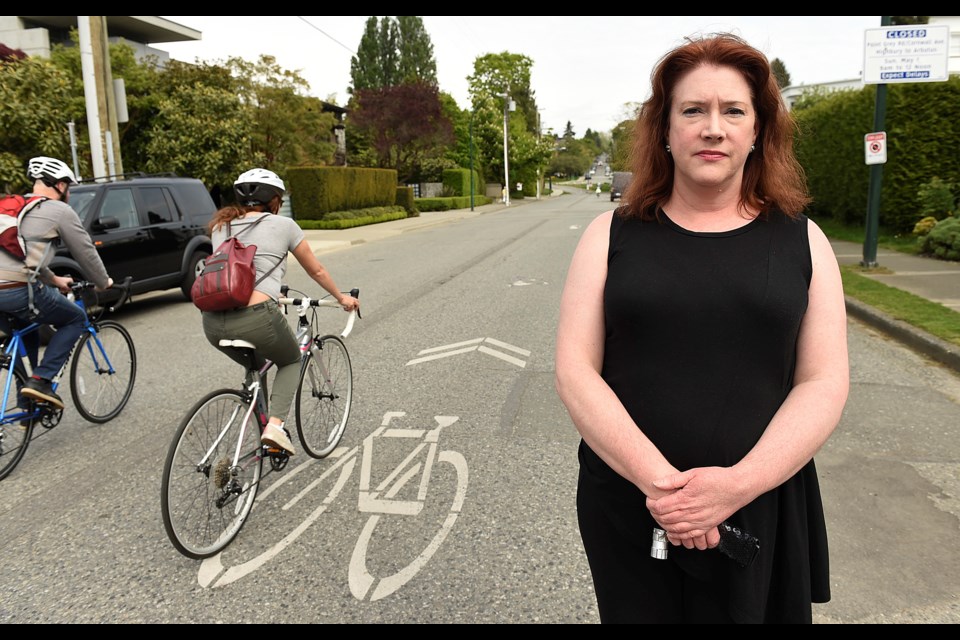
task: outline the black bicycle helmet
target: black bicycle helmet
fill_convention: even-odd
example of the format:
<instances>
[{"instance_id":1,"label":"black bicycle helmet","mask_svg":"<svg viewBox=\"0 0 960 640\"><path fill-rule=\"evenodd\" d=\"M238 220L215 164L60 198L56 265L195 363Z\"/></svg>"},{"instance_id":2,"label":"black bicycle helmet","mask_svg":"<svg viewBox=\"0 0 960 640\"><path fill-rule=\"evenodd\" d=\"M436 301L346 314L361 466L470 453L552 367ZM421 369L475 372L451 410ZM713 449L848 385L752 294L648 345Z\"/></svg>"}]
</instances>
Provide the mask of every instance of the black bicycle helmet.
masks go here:
<instances>
[{"instance_id":1,"label":"black bicycle helmet","mask_svg":"<svg viewBox=\"0 0 960 640\"><path fill-rule=\"evenodd\" d=\"M250 206L267 204L276 196L282 196L285 192L285 186L282 180L274 172L261 168L255 168L241 174L234 183L234 187L239 203L244 206Z\"/></svg>"}]
</instances>

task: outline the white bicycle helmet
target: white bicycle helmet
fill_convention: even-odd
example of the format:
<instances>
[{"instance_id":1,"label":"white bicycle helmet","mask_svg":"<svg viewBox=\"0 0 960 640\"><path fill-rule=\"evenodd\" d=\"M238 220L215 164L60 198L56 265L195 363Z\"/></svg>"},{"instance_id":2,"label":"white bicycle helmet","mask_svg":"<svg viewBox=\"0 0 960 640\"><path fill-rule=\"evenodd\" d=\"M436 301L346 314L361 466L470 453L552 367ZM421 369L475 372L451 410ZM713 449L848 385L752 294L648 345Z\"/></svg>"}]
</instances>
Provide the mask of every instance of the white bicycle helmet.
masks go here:
<instances>
[{"instance_id":1,"label":"white bicycle helmet","mask_svg":"<svg viewBox=\"0 0 960 640\"><path fill-rule=\"evenodd\" d=\"M54 158L41 156L30 159L28 163L27 174L29 178L36 180L41 180L50 187L61 181L71 184L76 184L78 183L72 170L63 162Z\"/></svg>"},{"instance_id":2,"label":"white bicycle helmet","mask_svg":"<svg viewBox=\"0 0 960 640\"><path fill-rule=\"evenodd\" d=\"M234 189L241 205L245 206L269 203L275 196L282 196L285 191L285 186L282 180L274 172L261 168L255 168L245 172L238 177L234 184Z\"/></svg>"}]
</instances>

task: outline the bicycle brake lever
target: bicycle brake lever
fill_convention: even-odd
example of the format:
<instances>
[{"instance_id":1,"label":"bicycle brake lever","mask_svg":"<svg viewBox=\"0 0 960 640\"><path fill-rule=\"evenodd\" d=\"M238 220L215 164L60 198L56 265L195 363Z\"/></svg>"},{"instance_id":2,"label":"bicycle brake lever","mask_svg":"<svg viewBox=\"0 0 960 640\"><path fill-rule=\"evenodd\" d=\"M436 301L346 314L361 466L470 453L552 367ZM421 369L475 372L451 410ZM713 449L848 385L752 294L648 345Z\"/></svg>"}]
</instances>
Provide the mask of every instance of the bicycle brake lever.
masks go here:
<instances>
[{"instance_id":1,"label":"bicycle brake lever","mask_svg":"<svg viewBox=\"0 0 960 640\"><path fill-rule=\"evenodd\" d=\"M353 298L358 299L359 297L359 289L357 288L352 288L349 293ZM360 313L359 306L356 310L357 317L362 320L362 316Z\"/></svg>"}]
</instances>

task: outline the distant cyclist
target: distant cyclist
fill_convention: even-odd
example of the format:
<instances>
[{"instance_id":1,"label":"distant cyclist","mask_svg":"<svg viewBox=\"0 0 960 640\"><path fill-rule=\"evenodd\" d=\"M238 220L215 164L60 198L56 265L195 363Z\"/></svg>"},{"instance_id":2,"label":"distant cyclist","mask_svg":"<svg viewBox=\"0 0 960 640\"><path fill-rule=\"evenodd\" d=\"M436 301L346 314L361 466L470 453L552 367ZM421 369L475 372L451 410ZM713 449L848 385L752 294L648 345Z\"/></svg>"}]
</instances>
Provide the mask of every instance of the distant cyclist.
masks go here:
<instances>
[{"instance_id":1,"label":"distant cyclist","mask_svg":"<svg viewBox=\"0 0 960 640\"><path fill-rule=\"evenodd\" d=\"M256 245L255 259L256 279L264 278L257 286L246 306L236 310L201 313L205 336L212 345L240 364L247 367L247 359L235 348L218 346L221 339L242 339L256 345L257 366L261 366L267 358L278 366L269 401L270 418L260 440L268 446L284 450L291 456L296 452L283 425L292 404L299 378L301 352L295 336L277 301L285 272L288 252L292 253L307 274L318 284L335 298L345 311L359 309L359 300L340 292L331 276L314 254L301 228L292 219L276 215L280 209L285 191L285 184L274 172L256 167L240 175L234 184L238 205L223 207L216 212L210 224L213 246L217 246L233 234L246 245Z\"/></svg>"},{"instance_id":2,"label":"distant cyclist","mask_svg":"<svg viewBox=\"0 0 960 640\"><path fill-rule=\"evenodd\" d=\"M23 338L33 373L21 390L23 396L63 409L63 401L53 390L51 381L61 370L83 330L86 319L85 312L61 293L68 293L72 277L56 275L47 267L54 254L54 244L59 238L80 265L86 277L102 290L113 285L94 244L75 210L69 206L69 186L78 183L73 173L65 163L57 159L43 156L33 158L28 162L27 175L34 183L32 195L46 198L24 215L20 223L20 233L26 244L25 258L21 260L6 252L0 252L0 312L13 316L18 327L34 322L51 325L56 329L45 349L38 366L39 332L32 332Z\"/></svg>"}]
</instances>

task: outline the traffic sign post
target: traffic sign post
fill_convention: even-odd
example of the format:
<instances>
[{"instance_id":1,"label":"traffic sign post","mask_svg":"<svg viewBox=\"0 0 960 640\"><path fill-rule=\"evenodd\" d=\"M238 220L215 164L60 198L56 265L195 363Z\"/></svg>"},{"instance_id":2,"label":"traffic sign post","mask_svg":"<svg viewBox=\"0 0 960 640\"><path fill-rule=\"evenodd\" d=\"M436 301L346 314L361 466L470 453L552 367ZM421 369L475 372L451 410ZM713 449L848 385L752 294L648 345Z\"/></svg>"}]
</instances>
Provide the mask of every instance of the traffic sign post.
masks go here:
<instances>
[{"instance_id":1,"label":"traffic sign post","mask_svg":"<svg viewBox=\"0 0 960 640\"><path fill-rule=\"evenodd\" d=\"M887 83L947 81L948 77L949 45L949 25L919 25L891 26L892 16L881 16L881 29L865 29L863 84L877 84L874 123L874 132L865 136L866 164L871 165L863 258L860 266L871 268L878 267L877 256L880 196L883 165L887 161L885 123Z\"/></svg>"}]
</instances>

